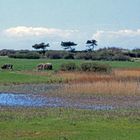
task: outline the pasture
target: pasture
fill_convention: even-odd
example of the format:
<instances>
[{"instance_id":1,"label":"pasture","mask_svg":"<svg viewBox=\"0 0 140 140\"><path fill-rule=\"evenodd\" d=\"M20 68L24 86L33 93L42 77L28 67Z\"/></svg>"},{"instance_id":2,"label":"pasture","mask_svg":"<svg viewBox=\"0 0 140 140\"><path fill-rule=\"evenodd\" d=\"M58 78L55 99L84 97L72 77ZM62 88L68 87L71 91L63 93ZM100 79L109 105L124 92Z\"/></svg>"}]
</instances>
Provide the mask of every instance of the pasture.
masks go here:
<instances>
[{"instance_id":1,"label":"pasture","mask_svg":"<svg viewBox=\"0 0 140 140\"><path fill-rule=\"evenodd\" d=\"M88 62L87 61L81 60L67 60L59 59L61 60L43 59L36 60L20 59L14 59L6 57L0 57L0 66L1 66L5 64L13 64L13 71L9 71L1 70L0 73L0 84L12 84L35 83L60 83L64 80L63 77L57 77L59 76L54 74L58 71L59 71L61 64L69 62L74 62L78 65L84 62ZM96 62L104 64L109 64L112 68L131 69L139 69L140 67L140 61L130 62L114 61L94 61ZM53 71L38 72L37 69L37 65L43 63L52 63L53 67Z\"/></svg>"},{"instance_id":2,"label":"pasture","mask_svg":"<svg viewBox=\"0 0 140 140\"><path fill-rule=\"evenodd\" d=\"M0 70L0 93L12 93L18 96L19 93L28 94L51 98L63 98L69 106L61 107L51 107L45 106L41 107L13 106L7 106L0 104L0 139L5 140L80 140L138 140L140 137L140 61L131 62L113 61L97 61L95 62L109 64L113 69L111 73L107 73L79 72L80 71L72 72L65 72L59 71L61 64L68 62L74 62L78 65L86 61L82 60L49 60L41 59L37 60L17 59L13 59L5 57L0 57L0 67L4 64L13 64L14 66L13 70ZM37 71L37 65L41 63L52 63L53 67L53 71ZM100 108L93 109L89 108L92 106L103 106L110 106L113 108L101 110ZM86 105L90 106L87 109L76 106L74 107L74 103L82 106ZM4 98L0 99L4 101ZM70 106L71 103L73 106Z\"/></svg>"},{"instance_id":3,"label":"pasture","mask_svg":"<svg viewBox=\"0 0 140 140\"><path fill-rule=\"evenodd\" d=\"M61 64L63 63L70 62L74 62L78 64L83 63L81 62L85 62L85 60L74 60L58 59L36 59L38 60L30 59L14 59L6 57L0 57L0 65L7 64L5 63L10 63L14 65L14 69L15 71L28 70L35 70L37 65L41 63L44 63L49 62L53 64L54 66L54 70L59 70ZM137 61L132 62L128 61L124 62L126 61L94 61L100 63L111 64L109 65L113 68L140 68L140 61L137 60Z\"/></svg>"},{"instance_id":4,"label":"pasture","mask_svg":"<svg viewBox=\"0 0 140 140\"><path fill-rule=\"evenodd\" d=\"M61 108L57 109L51 108L42 108L38 109L34 108L1 108L0 117L0 139L5 140L17 140L15 139L22 140L94 140L114 140L112 139L119 140L138 140L140 136L140 123L139 118L140 112L132 111L91 111L85 110L65 109Z\"/></svg>"}]
</instances>

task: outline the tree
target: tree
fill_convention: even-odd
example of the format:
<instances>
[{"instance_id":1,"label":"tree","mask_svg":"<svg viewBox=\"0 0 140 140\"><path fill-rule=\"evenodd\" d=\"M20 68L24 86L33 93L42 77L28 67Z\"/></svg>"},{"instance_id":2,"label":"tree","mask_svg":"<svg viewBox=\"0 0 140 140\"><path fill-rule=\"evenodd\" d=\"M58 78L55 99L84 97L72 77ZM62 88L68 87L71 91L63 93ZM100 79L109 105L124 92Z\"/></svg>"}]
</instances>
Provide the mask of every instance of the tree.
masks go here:
<instances>
[{"instance_id":1,"label":"tree","mask_svg":"<svg viewBox=\"0 0 140 140\"><path fill-rule=\"evenodd\" d=\"M87 40L86 45L88 48L87 50L89 51L93 51L95 47L96 45L97 47L97 41L95 40Z\"/></svg>"},{"instance_id":2,"label":"tree","mask_svg":"<svg viewBox=\"0 0 140 140\"><path fill-rule=\"evenodd\" d=\"M34 49L38 50L42 49L42 54L45 55L46 49L47 47L51 47L50 46L49 42L48 44L42 43L38 44L36 44L32 46Z\"/></svg>"},{"instance_id":3,"label":"tree","mask_svg":"<svg viewBox=\"0 0 140 140\"><path fill-rule=\"evenodd\" d=\"M61 46L66 50L71 51L69 52L74 52L75 50L74 46L76 46L78 45L73 42L69 42L71 41L67 42L61 42Z\"/></svg>"}]
</instances>

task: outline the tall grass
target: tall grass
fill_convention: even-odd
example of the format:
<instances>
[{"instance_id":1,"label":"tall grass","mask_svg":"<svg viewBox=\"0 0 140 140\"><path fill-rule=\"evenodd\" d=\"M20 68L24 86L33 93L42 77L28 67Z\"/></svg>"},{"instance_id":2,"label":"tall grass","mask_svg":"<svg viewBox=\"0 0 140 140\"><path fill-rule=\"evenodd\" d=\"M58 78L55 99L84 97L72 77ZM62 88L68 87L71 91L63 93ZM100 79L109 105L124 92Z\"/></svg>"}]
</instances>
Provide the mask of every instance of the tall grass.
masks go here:
<instances>
[{"instance_id":1,"label":"tall grass","mask_svg":"<svg viewBox=\"0 0 140 140\"><path fill-rule=\"evenodd\" d=\"M61 93L68 94L98 94L125 95L140 95L140 69L135 69L131 70L125 69L127 70L115 70L110 74L91 73L77 73L79 72L71 73L60 73L58 74L69 81L69 84L65 84L65 85L62 89Z\"/></svg>"},{"instance_id":2,"label":"tall grass","mask_svg":"<svg viewBox=\"0 0 140 140\"><path fill-rule=\"evenodd\" d=\"M61 93L66 94L100 94L107 95L105 94L114 95L140 95L140 84L139 82L135 82L131 81L132 82L126 81L116 81L106 82L100 81L102 82L88 83L82 83L70 84L66 84L62 89Z\"/></svg>"},{"instance_id":3,"label":"tall grass","mask_svg":"<svg viewBox=\"0 0 140 140\"><path fill-rule=\"evenodd\" d=\"M135 77L140 78L140 69L118 69L114 70L114 72L115 76L124 77Z\"/></svg>"},{"instance_id":4,"label":"tall grass","mask_svg":"<svg viewBox=\"0 0 140 140\"><path fill-rule=\"evenodd\" d=\"M15 83L21 84L30 83L37 83L35 84L44 83L61 83L63 84L59 85L61 87L57 90L52 91L57 94L56 92L61 95L61 94L65 95L72 94L98 94L125 95L140 95L140 69L131 69L133 70L128 69L122 70L123 69L118 69L111 72L113 73L107 74L100 73L86 72L60 72L56 73L46 72L25 72L12 73L14 72L7 74L6 72L2 72L0 76L0 82L1 84L8 83L14 84ZM43 93L44 93L48 92L44 90ZM37 88L38 93L40 93L40 92ZM13 87L12 89L10 85L10 88L12 91Z\"/></svg>"}]
</instances>

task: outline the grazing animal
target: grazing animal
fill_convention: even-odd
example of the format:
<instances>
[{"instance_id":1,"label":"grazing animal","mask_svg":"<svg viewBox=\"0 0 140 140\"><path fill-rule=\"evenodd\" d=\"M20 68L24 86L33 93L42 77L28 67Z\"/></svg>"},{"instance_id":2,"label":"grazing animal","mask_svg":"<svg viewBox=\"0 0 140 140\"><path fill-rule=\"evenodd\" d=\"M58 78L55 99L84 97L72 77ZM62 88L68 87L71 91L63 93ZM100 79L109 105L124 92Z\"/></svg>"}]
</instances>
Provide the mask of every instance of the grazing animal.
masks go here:
<instances>
[{"instance_id":1,"label":"grazing animal","mask_svg":"<svg viewBox=\"0 0 140 140\"><path fill-rule=\"evenodd\" d=\"M39 64L37 67L38 70L52 70L53 68L53 67L51 63L48 63L44 64Z\"/></svg>"},{"instance_id":2,"label":"grazing animal","mask_svg":"<svg viewBox=\"0 0 140 140\"><path fill-rule=\"evenodd\" d=\"M52 70L53 68L52 64L50 63L46 63L48 64L44 64L44 70Z\"/></svg>"},{"instance_id":3,"label":"grazing animal","mask_svg":"<svg viewBox=\"0 0 140 140\"><path fill-rule=\"evenodd\" d=\"M13 70L13 65L11 64L4 64L1 68L1 69L6 70Z\"/></svg>"},{"instance_id":4,"label":"grazing animal","mask_svg":"<svg viewBox=\"0 0 140 140\"><path fill-rule=\"evenodd\" d=\"M38 70L44 70L44 64L39 64L37 67Z\"/></svg>"}]
</instances>

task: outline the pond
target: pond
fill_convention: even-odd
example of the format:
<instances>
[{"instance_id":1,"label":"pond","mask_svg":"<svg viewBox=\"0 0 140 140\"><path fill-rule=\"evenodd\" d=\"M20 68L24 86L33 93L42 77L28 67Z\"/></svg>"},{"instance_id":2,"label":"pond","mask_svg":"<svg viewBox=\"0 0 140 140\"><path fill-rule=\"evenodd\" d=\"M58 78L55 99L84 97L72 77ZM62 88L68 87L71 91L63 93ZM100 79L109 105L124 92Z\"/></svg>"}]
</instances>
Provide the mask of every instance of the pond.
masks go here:
<instances>
[{"instance_id":1,"label":"pond","mask_svg":"<svg viewBox=\"0 0 140 140\"><path fill-rule=\"evenodd\" d=\"M84 104L77 101L78 102L72 102L63 98L57 97L50 97L32 94L21 94L5 93L0 93L0 106L18 107L56 107L73 108L82 109L99 110L109 110L113 109L113 107L108 105L94 105Z\"/></svg>"}]
</instances>

